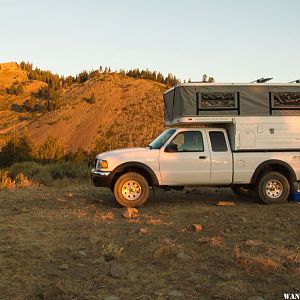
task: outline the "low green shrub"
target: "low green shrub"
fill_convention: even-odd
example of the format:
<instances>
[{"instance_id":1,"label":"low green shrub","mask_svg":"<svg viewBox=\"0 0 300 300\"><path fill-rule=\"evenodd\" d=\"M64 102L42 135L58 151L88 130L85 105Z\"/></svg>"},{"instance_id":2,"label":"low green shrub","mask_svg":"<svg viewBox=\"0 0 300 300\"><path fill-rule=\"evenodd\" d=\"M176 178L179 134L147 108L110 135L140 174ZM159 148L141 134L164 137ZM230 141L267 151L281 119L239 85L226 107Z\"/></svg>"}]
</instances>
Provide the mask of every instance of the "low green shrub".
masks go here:
<instances>
[{"instance_id":1,"label":"low green shrub","mask_svg":"<svg viewBox=\"0 0 300 300\"><path fill-rule=\"evenodd\" d=\"M10 177L15 178L20 173L24 174L26 177L35 182L37 182L44 185L47 185L53 180L47 166L36 162L31 161L28 161L24 162L19 162L14 164L10 167L8 168L8 172L10 176Z\"/></svg>"},{"instance_id":2,"label":"low green shrub","mask_svg":"<svg viewBox=\"0 0 300 300\"><path fill-rule=\"evenodd\" d=\"M20 173L24 174L28 179L34 182L45 185L53 185L55 181L60 180L67 181L65 180L88 181L89 179L89 168L86 164L78 162L75 163L70 161L65 161L61 160L55 162L44 164L39 163L31 161L23 162L19 162L14 164L8 168L8 173L10 177L15 179Z\"/></svg>"}]
</instances>

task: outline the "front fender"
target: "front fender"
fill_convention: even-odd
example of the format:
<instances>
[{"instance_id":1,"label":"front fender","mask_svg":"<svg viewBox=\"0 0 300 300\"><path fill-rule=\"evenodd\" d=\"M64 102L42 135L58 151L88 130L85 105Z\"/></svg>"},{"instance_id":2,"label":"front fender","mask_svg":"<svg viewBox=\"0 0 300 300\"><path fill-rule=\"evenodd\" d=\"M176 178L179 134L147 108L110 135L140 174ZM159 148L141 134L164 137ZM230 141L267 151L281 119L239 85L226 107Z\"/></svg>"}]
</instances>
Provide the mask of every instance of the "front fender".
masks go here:
<instances>
[{"instance_id":1,"label":"front fender","mask_svg":"<svg viewBox=\"0 0 300 300\"><path fill-rule=\"evenodd\" d=\"M151 179L151 184L155 186L159 186L159 182L155 173L150 167L144 164L139 162L131 161L132 162L127 162L120 165L115 168L112 172L115 174L120 173L127 169L133 168L140 169L147 173L147 174Z\"/></svg>"}]
</instances>

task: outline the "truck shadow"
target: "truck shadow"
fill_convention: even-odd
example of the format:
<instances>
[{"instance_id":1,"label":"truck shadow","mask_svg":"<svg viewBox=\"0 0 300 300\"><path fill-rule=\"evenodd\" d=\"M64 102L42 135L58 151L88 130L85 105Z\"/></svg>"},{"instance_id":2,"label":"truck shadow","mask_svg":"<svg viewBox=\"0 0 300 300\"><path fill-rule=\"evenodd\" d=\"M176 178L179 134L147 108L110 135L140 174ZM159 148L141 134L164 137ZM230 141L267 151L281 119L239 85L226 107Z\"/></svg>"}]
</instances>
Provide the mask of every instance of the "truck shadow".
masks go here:
<instances>
[{"instance_id":1,"label":"truck shadow","mask_svg":"<svg viewBox=\"0 0 300 300\"><path fill-rule=\"evenodd\" d=\"M173 205L181 205L183 206L199 204L206 206L216 205L217 202L222 201L229 202L233 202L237 205L265 205L254 197L240 197L236 195L228 188L215 188L189 188L182 191L177 191L173 190L169 191L164 191L159 189L154 191L150 192L150 196L147 202L142 207L154 208L159 209L168 205L172 206ZM91 201L98 203L102 206L110 209L115 208L120 208L120 206L115 199L113 194L108 190L101 189L101 193L98 195L94 195L88 199Z\"/></svg>"},{"instance_id":2,"label":"truck shadow","mask_svg":"<svg viewBox=\"0 0 300 300\"><path fill-rule=\"evenodd\" d=\"M162 203L177 203L177 204L182 203L185 205L189 203L195 204L212 205L216 205L216 203L220 201L231 202L242 205L243 204L264 204L254 197L240 197L236 195L228 188L211 188L198 188L186 189L182 191L166 191L168 192L160 191L155 191L150 197L148 205L153 205L158 206Z\"/></svg>"}]
</instances>

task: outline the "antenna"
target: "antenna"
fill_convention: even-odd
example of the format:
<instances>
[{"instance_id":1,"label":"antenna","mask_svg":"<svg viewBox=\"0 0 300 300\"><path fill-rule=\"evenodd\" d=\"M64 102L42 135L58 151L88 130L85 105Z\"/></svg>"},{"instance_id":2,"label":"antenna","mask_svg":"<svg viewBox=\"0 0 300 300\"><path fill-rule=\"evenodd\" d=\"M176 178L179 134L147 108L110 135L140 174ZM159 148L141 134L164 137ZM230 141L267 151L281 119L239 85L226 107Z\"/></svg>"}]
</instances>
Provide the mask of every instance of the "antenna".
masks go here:
<instances>
[{"instance_id":1,"label":"antenna","mask_svg":"<svg viewBox=\"0 0 300 300\"><path fill-rule=\"evenodd\" d=\"M264 77L257 79L251 82L252 83L265 83L273 79L274 78L268 77L270 78L262 78Z\"/></svg>"},{"instance_id":2,"label":"antenna","mask_svg":"<svg viewBox=\"0 0 300 300\"><path fill-rule=\"evenodd\" d=\"M288 83L300 83L300 79L295 80Z\"/></svg>"}]
</instances>

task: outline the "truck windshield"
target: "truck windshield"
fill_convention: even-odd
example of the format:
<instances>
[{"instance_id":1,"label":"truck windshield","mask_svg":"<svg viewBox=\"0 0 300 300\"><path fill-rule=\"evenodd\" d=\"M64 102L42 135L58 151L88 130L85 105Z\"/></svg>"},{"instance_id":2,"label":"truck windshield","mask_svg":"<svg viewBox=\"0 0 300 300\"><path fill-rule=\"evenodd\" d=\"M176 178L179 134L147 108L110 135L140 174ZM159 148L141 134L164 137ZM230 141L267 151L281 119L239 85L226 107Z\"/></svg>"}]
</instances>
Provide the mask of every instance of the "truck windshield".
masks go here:
<instances>
[{"instance_id":1,"label":"truck windshield","mask_svg":"<svg viewBox=\"0 0 300 300\"><path fill-rule=\"evenodd\" d=\"M173 128L174 129L168 129L166 130L156 138L153 142L149 144L149 147L153 149L160 149L165 143L174 133L177 130Z\"/></svg>"}]
</instances>

